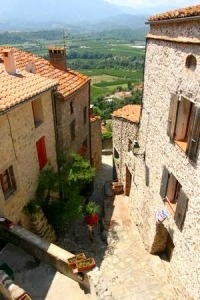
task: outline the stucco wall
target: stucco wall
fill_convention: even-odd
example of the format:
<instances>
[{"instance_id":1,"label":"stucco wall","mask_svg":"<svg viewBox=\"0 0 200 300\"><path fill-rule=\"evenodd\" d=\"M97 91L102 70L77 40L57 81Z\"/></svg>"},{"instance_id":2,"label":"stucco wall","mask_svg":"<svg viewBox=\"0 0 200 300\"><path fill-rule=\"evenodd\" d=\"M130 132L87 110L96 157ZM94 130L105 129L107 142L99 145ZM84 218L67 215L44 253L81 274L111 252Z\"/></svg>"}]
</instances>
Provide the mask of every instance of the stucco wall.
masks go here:
<instances>
[{"instance_id":1,"label":"stucco wall","mask_svg":"<svg viewBox=\"0 0 200 300\"><path fill-rule=\"evenodd\" d=\"M167 125L170 103L170 93L173 92L184 96L196 104L200 106L200 89L199 85L200 65L200 46L193 44L174 43L170 41L148 39L145 67L145 78L143 102L143 107L139 137L139 144L146 150L146 163L135 157L135 169L134 184L132 187L130 200L132 207L132 212L134 220L138 223L140 232L147 247L150 248L156 230L155 225L155 212L157 208L163 208L167 209L164 205L159 193L160 189L163 166L165 165L169 171L173 173L176 178L189 199L183 230L181 232L177 227L173 217L169 212L169 218L165 222L165 226L169 233L173 241L175 247L170 262L171 276L171 280L182 288L182 299L188 299L188 293L192 299L199 299L200 291L200 258L199 254L200 248L200 239L199 230L200 219L199 215L200 207L200 200L199 196L200 186L200 156L198 153L198 159L196 163L189 160L184 151L179 148L176 144L172 143L167 135ZM190 24L177 25L177 32L175 25L166 25L154 28L157 31L155 35L161 35L163 31L167 32L168 36L178 35L180 30L183 36L192 38L197 36L196 24L191 22ZM186 68L185 63L188 54L194 54L197 60L197 65L194 72ZM149 187L145 183L145 163L149 169Z\"/></svg>"},{"instance_id":2,"label":"stucco wall","mask_svg":"<svg viewBox=\"0 0 200 300\"><path fill-rule=\"evenodd\" d=\"M35 128L31 102L27 102L19 107L12 110L4 115L0 116L0 141L1 139L0 148L1 155L0 158L0 174L11 165L13 166L14 175L16 182L17 189L6 201L0 186L0 209L1 215L3 215L14 222L18 222L20 219L24 226L29 226L26 223L26 218L22 211L23 206L33 197L37 186L39 171L39 166L36 146L36 142L43 136L45 136L46 148L48 164L56 168L55 133L53 120L52 107L51 92L47 92L41 96L43 109L44 121L41 125Z\"/></svg>"},{"instance_id":3,"label":"stucco wall","mask_svg":"<svg viewBox=\"0 0 200 300\"><path fill-rule=\"evenodd\" d=\"M58 124L58 129L59 145L60 149L64 149L68 154L70 153L79 151L83 142L87 139L88 145L88 150L86 156L88 160L90 156L89 139L89 83L81 88L72 95L63 101L56 99L56 109ZM75 120L75 140L71 141L70 129L70 125L73 120ZM84 125L83 111L84 107L87 107L87 120ZM70 112L70 104L71 100L73 104L73 113Z\"/></svg>"}]
</instances>

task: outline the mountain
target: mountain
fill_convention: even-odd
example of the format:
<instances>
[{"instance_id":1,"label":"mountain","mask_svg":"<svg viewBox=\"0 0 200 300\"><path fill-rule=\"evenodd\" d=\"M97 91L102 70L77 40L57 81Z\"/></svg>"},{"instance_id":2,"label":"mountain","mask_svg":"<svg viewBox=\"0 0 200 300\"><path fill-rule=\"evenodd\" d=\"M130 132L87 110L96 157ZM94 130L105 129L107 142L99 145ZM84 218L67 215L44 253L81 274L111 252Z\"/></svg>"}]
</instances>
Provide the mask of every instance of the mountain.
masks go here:
<instances>
[{"instance_id":1,"label":"mountain","mask_svg":"<svg viewBox=\"0 0 200 300\"><path fill-rule=\"evenodd\" d=\"M27 22L30 24L33 22L63 22L67 24L74 24L83 21L98 21L110 16L114 16L120 14L121 12L120 8L114 5L108 3L103 0L58 0L36 0L32 1L22 0L6 0L1 7L0 13L0 17L1 23L9 22L13 22L13 23L22 21L23 23Z\"/></svg>"},{"instance_id":2,"label":"mountain","mask_svg":"<svg viewBox=\"0 0 200 300\"><path fill-rule=\"evenodd\" d=\"M95 26L91 25L91 27L88 23L88 27L90 26L90 30L96 31L100 31L118 29L122 29L120 28L129 29L133 29L137 28L146 27L145 23L148 17L147 15L138 15L124 14L120 14L120 15L108 17L103 20L99 22L96 22Z\"/></svg>"}]
</instances>

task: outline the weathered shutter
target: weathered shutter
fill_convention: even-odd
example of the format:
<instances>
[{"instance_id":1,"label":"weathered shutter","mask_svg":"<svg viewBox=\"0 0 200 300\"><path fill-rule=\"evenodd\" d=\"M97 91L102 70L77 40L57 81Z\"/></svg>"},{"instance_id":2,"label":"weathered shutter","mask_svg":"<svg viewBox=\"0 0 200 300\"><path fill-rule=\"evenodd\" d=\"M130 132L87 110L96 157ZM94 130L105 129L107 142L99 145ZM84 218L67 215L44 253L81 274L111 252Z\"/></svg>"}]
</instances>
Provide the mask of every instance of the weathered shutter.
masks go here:
<instances>
[{"instance_id":1,"label":"weathered shutter","mask_svg":"<svg viewBox=\"0 0 200 300\"><path fill-rule=\"evenodd\" d=\"M44 136L39 140L38 140L36 144L37 148L38 159L40 168L40 170L46 165L47 161L46 149L45 142L45 138Z\"/></svg>"},{"instance_id":2,"label":"weathered shutter","mask_svg":"<svg viewBox=\"0 0 200 300\"><path fill-rule=\"evenodd\" d=\"M165 198L166 194L167 188L169 177L169 173L166 167L164 165L163 170L162 177L161 181L160 194L163 200Z\"/></svg>"},{"instance_id":3,"label":"weathered shutter","mask_svg":"<svg viewBox=\"0 0 200 300\"><path fill-rule=\"evenodd\" d=\"M188 156L191 160L196 161L197 157L198 148L200 137L200 107L194 106L193 106L191 114L191 118L194 120L192 124L191 129L189 133L187 150L186 152Z\"/></svg>"},{"instance_id":4,"label":"weathered shutter","mask_svg":"<svg viewBox=\"0 0 200 300\"><path fill-rule=\"evenodd\" d=\"M172 140L174 137L175 129L177 117L177 113L179 101L178 95L173 93L172 92L171 97L170 106L168 120L167 134Z\"/></svg>"},{"instance_id":5,"label":"weathered shutter","mask_svg":"<svg viewBox=\"0 0 200 300\"><path fill-rule=\"evenodd\" d=\"M177 201L177 205L174 218L176 224L180 231L181 229L182 231L184 221L187 208L188 201L188 197L187 196L183 191L181 188L179 194Z\"/></svg>"}]
</instances>

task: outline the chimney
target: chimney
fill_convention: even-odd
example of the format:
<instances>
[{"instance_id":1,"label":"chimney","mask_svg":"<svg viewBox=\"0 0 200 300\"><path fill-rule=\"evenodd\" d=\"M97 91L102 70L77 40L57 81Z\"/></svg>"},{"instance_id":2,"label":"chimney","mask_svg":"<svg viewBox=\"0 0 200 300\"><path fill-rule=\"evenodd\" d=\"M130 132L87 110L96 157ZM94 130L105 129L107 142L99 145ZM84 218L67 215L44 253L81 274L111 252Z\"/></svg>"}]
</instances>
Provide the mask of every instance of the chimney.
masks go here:
<instances>
[{"instance_id":1,"label":"chimney","mask_svg":"<svg viewBox=\"0 0 200 300\"><path fill-rule=\"evenodd\" d=\"M16 67L15 63L14 50L12 49L5 49L2 51L3 55L4 64L6 72L12 74L16 74Z\"/></svg>"},{"instance_id":2,"label":"chimney","mask_svg":"<svg viewBox=\"0 0 200 300\"><path fill-rule=\"evenodd\" d=\"M66 51L65 47L61 46L49 46L48 48L50 60L50 62L53 66L63 70L64 69L65 71L66 67Z\"/></svg>"}]
</instances>

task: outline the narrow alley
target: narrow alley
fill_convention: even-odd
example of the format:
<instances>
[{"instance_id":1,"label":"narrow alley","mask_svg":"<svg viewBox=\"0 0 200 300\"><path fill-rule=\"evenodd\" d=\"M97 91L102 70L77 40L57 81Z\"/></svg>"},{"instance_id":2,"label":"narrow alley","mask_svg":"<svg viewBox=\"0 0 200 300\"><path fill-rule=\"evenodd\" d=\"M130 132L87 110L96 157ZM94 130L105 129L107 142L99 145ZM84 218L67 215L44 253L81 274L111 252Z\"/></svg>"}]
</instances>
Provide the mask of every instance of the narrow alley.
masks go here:
<instances>
[{"instance_id":1,"label":"narrow alley","mask_svg":"<svg viewBox=\"0 0 200 300\"><path fill-rule=\"evenodd\" d=\"M105 216L105 222L108 228L107 237L107 243L103 242L99 229L95 228L95 239L92 243L88 238L87 229L83 224L83 220L77 221L72 228L67 231L63 232L59 239L59 245L71 252L76 254L84 252L87 257L95 257L97 267L92 273L92 278L96 289L97 299L104 300L174 300L178 299L177 290L171 285L163 263L159 257L151 255L145 250L136 225L132 222L128 205L128 199L121 195L115 196L114 202L109 199L103 199L103 194L102 192L105 182L112 180L113 172L111 155L103 155L102 160L102 166L96 175L94 191L90 198L102 206L103 200L106 205Z\"/></svg>"}]
</instances>

